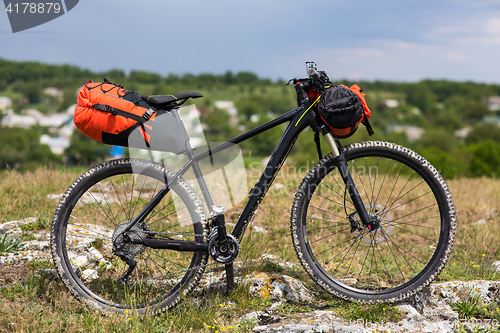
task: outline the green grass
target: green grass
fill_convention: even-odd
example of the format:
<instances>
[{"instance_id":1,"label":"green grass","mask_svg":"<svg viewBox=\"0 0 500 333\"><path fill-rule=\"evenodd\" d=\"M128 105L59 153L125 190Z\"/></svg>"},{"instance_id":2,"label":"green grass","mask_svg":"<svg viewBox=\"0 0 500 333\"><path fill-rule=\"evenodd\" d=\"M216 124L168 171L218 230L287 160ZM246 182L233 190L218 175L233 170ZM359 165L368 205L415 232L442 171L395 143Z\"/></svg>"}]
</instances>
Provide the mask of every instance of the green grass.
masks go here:
<instances>
[{"instance_id":1,"label":"green grass","mask_svg":"<svg viewBox=\"0 0 500 333\"><path fill-rule=\"evenodd\" d=\"M40 230L46 230L50 228L50 222L48 218L42 217L38 217L35 222L26 223L24 224L20 224L20 226L21 230L26 231L24 232L31 231L32 232Z\"/></svg>"},{"instance_id":2,"label":"green grass","mask_svg":"<svg viewBox=\"0 0 500 333\"><path fill-rule=\"evenodd\" d=\"M249 312L266 309L272 304L270 300L251 296L245 286L238 285L235 291L228 295L219 291L208 292L204 295L195 295L184 300L173 310L163 315L138 317L133 314L122 316L95 312L73 298L62 284L46 274L38 274L37 269L53 267L51 261L35 261L25 265L0 266L0 332L7 332L232 332L250 332L254 324L247 322L240 322L240 318ZM390 304L364 305L342 301L334 298L319 289L310 279L298 263L291 240L289 228L290 208L294 195L293 191L276 192L270 191L262 203L252 224L265 228L267 233L258 233L249 227L242 242L238 260L244 264L238 276L259 271L287 274L299 279L318 296L315 304L284 303L277 308L278 313L283 316L307 313L317 309L328 309L347 319L362 319L375 322L398 321L401 315L396 307ZM500 280L500 274L491 269L492 262L500 260L500 249L498 245L500 226L497 222L500 211L500 180L485 179L460 179L448 181L458 211L458 225L456 245L449 263L439 277L438 281L485 279L490 280ZM41 168L34 171L23 173L11 171L0 172L0 215L3 219L0 223L36 216L36 222L25 225L20 240L29 240L31 233L50 229L50 222L58 200L47 199L47 195L63 193L82 170ZM497 309L498 304L478 304L472 297L454 306L462 317L487 318L500 320ZM296 268L283 267L271 261L253 261L264 254L275 255L285 262L297 264ZM275 181L295 186L301 179L283 171ZM228 221L235 223L243 207L242 203L226 213ZM486 224L477 224L481 220L485 220Z\"/></svg>"},{"instance_id":3,"label":"green grass","mask_svg":"<svg viewBox=\"0 0 500 333\"><path fill-rule=\"evenodd\" d=\"M355 303L348 303L346 304L341 304L335 311L342 317L346 319L355 321L360 319L365 322L382 323L389 322L387 321L395 322L399 321L402 317L401 312L392 304L383 303L379 304L371 305L366 305Z\"/></svg>"},{"instance_id":4,"label":"green grass","mask_svg":"<svg viewBox=\"0 0 500 333\"><path fill-rule=\"evenodd\" d=\"M9 252L12 253L16 253L22 250L24 246L22 240L14 236L8 234L4 234L0 236L0 254Z\"/></svg>"},{"instance_id":5,"label":"green grass","mask_svg":"<svg viewBox=\"0 0 500 333\"><path fill-rule=\"evenodd\" d=\"M457 303L451 305L452 309L458 312L460 319L469 319L473 318L480 319L490 319L500 321L500 307L499 303L495 302L488 304L482 302L479 295L473 294L468 294L466 299Z\"/></svg>"}]
</instances>

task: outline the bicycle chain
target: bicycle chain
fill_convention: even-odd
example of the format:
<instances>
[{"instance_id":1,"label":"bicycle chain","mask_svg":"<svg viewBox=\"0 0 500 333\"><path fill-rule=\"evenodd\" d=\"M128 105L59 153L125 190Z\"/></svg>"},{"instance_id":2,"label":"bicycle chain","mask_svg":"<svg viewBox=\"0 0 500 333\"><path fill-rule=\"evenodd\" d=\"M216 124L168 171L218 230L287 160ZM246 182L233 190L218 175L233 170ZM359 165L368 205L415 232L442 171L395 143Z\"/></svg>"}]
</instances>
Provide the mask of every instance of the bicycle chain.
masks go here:
<instances>
[{"instance_id":1,"label":"bicycle chain","mask_svg":"<svg viewBox=\"0 0 500 333\"><path fill-rule=\"evenodd\" d=\"M181 236L193 236L197 237L198 236L203 237L207 236L209 242L211 238L215 236L217 233L217 228L213 227L209 235L203 234L182 233L180 232L159 232L153 231L148 228L147 232L148 234L157 235ZM180 271L160 276L161 277L166 277L170 276L189 272L201 268L205 268L211 266L218 265L222 264L220 263L215 261L215 262L203 265L200 265L193 268ZM210 219L203 222L208 222L212 220L213 219ZM155 279L159 278L160 277L156 277ZM209 226L212 223L210 222Z\"/></svg>"},{"instance_id":2,"label":"bicycle chain","mask_svg":"<svg viewBox=\"0 0 500 333\"><path fill-rule=\"evenodd\" d=\"M201 234L181 233L171 232L161 232L149 231L146 233L156 235L163 235L180 236L195 236L195 237L199 236L204 237L202 236L207 236L209 235Z\"/></svg>"},{"instance_id":3,"label":"bicycle chain","mask_svg":"<svg viewBox=\"0 0 500 333\"><path fill-rule=\"evenodd\" d=\"M209 242L211 240L210 239L216 235L217 231L216 227L212 226L212 229L209 235L202 234L198 234L175 232L162 232L152 231L148 226L147 232L148 234L159 235L163 235L182 236L191 236L198 237L198 236L202 237L207 236ZM210 224L208 226L212 225L212 219L211 218L210 219L203 221Z\"/></svg>"}]
</instances>

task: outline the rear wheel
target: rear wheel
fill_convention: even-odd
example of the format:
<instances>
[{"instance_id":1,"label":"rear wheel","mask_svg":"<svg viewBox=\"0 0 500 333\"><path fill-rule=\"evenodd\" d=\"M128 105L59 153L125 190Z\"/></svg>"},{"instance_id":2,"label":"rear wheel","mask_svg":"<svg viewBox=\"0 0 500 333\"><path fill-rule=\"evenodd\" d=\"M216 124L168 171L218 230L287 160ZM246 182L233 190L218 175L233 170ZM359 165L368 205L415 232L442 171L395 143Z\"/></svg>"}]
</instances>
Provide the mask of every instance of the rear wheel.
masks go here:
<instances>
[{"instance_id":1,"label":"rear wheel","mask_svg":"<svg viewBox=\"0 0 500 333\"><path fill-rule=\"evenodd\" d=\"M122 313L132 310L142 313L149 312L156 313L173 307L183 295L192 290L201 277L208 259L208 252L183 252L145 247L144 245L132 244L122 237L122 233L139 213L174 175L172 171L159 164L144 160L118 159L95 166L79 177L64 194L56 210L52 226L51 239L52 254L57 271L64 283L75 296L94 308ZM131 238L163 238L206 242L207 230L203 205L191 187L182 178L172 185L169 192L146 218L144 223L133 226L128 233ZM130 275L125 274L135 260L136 264Z\"/></svg>"},{"instance_id":2,"label":"rear wheel","mask_svg":"<svg viewBox=\"0 0 500 333\"><path fill-rule=\"evenodd\" d=\"M292 210L291 223L292 238L298 257L308 273L318 284L331 293L348 300L373 303L398 301L414 294L427 285L441 272L449 257L453 246L456 228L455 210L451 195L442 177L425 159L408 149L391 143L379 142L363 142L344 147L344 154L352 177L373 223L368 227L363 226L330 155L321 160L311 169L302 182L296 194Z\"/></svg>"}]
</instances>

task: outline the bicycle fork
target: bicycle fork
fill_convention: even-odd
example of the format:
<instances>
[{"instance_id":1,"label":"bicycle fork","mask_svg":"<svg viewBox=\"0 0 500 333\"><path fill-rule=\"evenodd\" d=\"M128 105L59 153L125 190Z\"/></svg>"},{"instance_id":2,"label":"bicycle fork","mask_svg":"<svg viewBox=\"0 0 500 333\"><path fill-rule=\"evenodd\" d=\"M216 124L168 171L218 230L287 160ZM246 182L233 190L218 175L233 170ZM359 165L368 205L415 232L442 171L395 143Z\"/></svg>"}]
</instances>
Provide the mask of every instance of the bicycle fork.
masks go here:
<instances>
[{"instance_id":1,"label":"bicycle fork","mask_svg":"<svg viewBox=\"0 0 500 333\"><path fill-rule=\"evenodd\" d=\"M364 227L365 227L369 230L376 229L378 226L377 220L370 217L355 184L353 180L343 153L339 149L335 140L331 132L324 130L323 135L330 149L334 158L334 162L337 167L345 185L356 211L355 213L349 215L348 217L351 224L351 233L358 229L358 224L354 219L353 215L357 212L358 215Z\"/></svg>"}]
</instances>

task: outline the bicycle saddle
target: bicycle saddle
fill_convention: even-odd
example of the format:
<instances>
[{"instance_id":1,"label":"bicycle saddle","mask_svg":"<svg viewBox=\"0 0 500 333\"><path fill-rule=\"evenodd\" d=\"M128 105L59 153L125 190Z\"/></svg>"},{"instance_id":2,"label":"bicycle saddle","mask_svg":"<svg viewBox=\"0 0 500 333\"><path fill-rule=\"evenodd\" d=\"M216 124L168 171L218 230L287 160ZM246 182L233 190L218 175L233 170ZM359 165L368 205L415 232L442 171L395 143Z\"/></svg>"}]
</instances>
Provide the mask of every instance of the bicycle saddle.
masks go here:
<instances>
[{"instance_id":1,"label":"bicycle saddle","mask_svg":"<svg viewBox=\"0 0 500 333\"><path fill-rule=\"evenodd\" d=\"M158 106L162 106L176 102L180 102L184 103L187 99L192 98L196 98L203 97L202 93L196 92L186 92L188 93L183 93L172 95L145 95L140 97L152 105Z\"/></svg>"}]
</instances>

